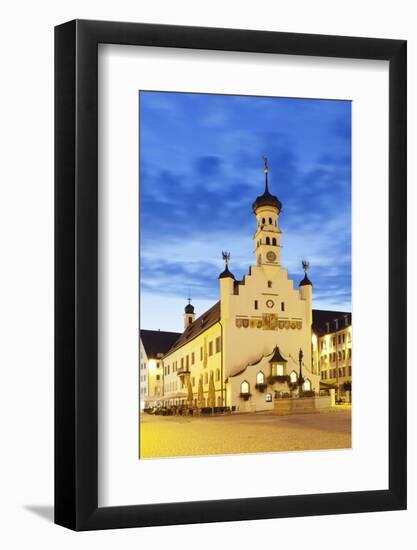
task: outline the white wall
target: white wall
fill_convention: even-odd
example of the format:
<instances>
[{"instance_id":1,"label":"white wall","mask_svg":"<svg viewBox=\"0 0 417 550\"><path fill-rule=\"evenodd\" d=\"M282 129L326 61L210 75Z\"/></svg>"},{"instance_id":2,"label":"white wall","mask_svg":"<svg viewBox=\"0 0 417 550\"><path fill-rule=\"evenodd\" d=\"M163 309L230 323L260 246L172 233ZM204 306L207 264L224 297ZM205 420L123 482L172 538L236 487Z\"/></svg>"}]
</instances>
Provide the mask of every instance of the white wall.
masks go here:
<instances>
[{"instance_id":1,"label":"white wall","mask_svg":"<svg viewBox=\"0 0 417 550\"><path fill-rule=\"evenodd\" d=\"M391 548L408 539L414 540L417 515L415 466L409 471L410 483L409 512L276 520L197 526L186 526L76 534L53 525L40 516L49 516L53 497L53 348L53 235L53 26L75 17L83 18L245 28L288 31L401 38L409 39L409 152L416 151L417 43L417 25L412 2L405 0L338 3L333 0L283 2L260 0L253 2L213 0L209 2L155 0L151 2L92 0L41 0L34 2L15 0L2 8L0 129L2 140L2 160L0 164L0 227L2 259L0 273L1 366L0 399L1 437L0 500L2 525L0 544L6 548L42 547L46 549L89 548L94 545L102 548L191 548L197 539L199 548L225 547L232 544L241 548L253 548L263 544L313 548L360 548L367 539L380 548ZM415 352L410 350L410 386L409 465L416 465L416 400L412 399L416 385ZM415 256L417 216L410 216L410 280L415 279L417 268ZM409 182L416 182L416 158L409 154ZM416 290L412 286L409 291L410 312L416 308ZM417 205L416 188L414 184L409 193L409 205ZM410 334L415 334L416 322L410 318Z\"/></svg>"}]
</instances>

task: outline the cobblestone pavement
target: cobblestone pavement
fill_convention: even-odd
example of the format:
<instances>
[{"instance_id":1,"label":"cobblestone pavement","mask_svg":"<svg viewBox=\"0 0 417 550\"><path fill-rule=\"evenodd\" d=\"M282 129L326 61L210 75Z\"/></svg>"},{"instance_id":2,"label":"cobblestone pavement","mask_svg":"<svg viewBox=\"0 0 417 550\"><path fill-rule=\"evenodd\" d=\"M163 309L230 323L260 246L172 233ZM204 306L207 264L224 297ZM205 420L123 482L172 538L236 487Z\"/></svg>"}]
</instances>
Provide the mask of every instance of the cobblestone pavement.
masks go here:
<instances>
[{"instance_id":1,"label":"cobblestone pavement","mask_svg":"<svg viewBox=\"0 0 417 550\"><path fill-rule=\"evenodd\" d=\"M154 416L146 414L141 415L140 430L141 458L185 456L200 456L216 454L231 454L345 448L351 448L351 409L344 408L315 414L304 414L285 416L279 416L273 413L251 413L209 417Z\"/></svg>"}]
</instances>

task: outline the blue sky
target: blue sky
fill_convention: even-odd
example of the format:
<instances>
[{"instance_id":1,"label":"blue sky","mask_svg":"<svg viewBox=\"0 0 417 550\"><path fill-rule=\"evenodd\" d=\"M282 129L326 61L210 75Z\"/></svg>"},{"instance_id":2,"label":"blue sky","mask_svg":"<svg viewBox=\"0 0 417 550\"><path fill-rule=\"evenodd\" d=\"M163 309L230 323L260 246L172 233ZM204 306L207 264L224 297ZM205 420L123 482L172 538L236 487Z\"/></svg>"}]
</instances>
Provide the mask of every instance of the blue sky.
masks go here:
<instances>
[{"instance_id":1,"label":"blue sky","mask_svg":"<svg viewBox=\"0 0 417 550\"><path fill-rule=\"evenodd\" d=\"M268 156L270 189L281 200L283 207L280 217L282 236L281 262L297 285L302 278L301 259L308 259L311 265L309 276L313 283L313 308L351 311L351 102L343 101L153 92L140 92L140 291L141 327L151 329L182 330L182 313L189 292L198 314L218 300L218 275L223 268L221 250L231 251L231 271L240 279L254 261L252 239L256 221L251 209L252 202L264 190L263 155Z\"/></svg>"}]
</instances>

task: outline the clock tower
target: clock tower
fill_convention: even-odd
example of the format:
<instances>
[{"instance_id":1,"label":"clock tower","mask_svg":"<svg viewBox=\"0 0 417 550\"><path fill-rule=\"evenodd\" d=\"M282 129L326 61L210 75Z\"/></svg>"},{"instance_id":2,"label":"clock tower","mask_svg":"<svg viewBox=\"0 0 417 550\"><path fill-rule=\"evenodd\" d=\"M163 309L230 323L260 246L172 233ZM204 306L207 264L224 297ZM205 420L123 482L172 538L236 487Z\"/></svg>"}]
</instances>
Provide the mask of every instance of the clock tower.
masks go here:
<instances>
[{"instance_id":1,"label":"clock tower","mask_svg":"<svg viewBox=\"0 0 417 550\"><path fill-rule=\"evenodd\" d=\"M263 156L264 162L265 186L265 190L263 194L257 197L252 206L257 222L257 228L253 238L255 247L254 251L257 265L263 265L280 266L280 243L281 231L278 225L278 220L282 205L278 198L269 192L268 183L268 169L267 158Z\"/></svg>"}]
</instances>

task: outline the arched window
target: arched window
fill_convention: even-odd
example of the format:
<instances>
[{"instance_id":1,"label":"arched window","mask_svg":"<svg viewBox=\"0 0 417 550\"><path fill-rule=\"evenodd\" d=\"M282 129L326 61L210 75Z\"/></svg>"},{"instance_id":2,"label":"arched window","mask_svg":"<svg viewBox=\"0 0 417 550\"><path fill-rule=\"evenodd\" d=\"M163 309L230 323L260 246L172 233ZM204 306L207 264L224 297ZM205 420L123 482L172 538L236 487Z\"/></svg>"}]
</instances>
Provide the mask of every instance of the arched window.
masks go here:
<instances>
[{"instance_id":1,"label":"arched window","mask_svg":"<svg viewBox=\"0 0 417 550\"><path fill-rule=\"evenodd\" d=\"M276 246L277 243L276 238L272 238L272 245Z\"/></svg>"},{"instance_id":2,"label":"arched window","mask_svg":"<svg viewBox=\"0 0 417 550\"><path fill-rule=\"evenodd\" d=\"M266 237L266 244L269 245L270 245L270 237Z\"/></svg>"},{"instance_id":3,"label":"arched window","mask_svg":"<svg viewBox=\"0 0 417 550\"><path fill-rule=\"evenodd\" d=\"M307 378L304 382L303 387L304 391L311 391L311 381L308 379Z\"/></svg>"},{"instance_id":4,"label":"arched window","mask_svg":"<svg viewBox=\"0 0 417 550\"><path fill-rule=\"evenodd\" d=\"M273 221L272 223L272 219L270 216L269 220L269 224L272 225Z\"/></svg>"},{"instance_id":5,"label":"arched window","mask_svg":"<svg viewBox=\"0 0 417 550\"><path fill-rule=\"evenodd\" d=\"M290 379L291 383L296 383L298 378L296 371L292 371L290 375Z\"/></svg>"},{"instance_id":6,"label":"arched window","mask_svg":"<svg viewBox=\"0 0 417 550\"><path fill-rule=\"evenodd\" d=\"M249 392L249 384L246 380L241 383L241 387L240 387L242 395L243 394L248 394Z\"/></svg>"},{"instance_id":7,"label":"arched window","mask_svg":"<svg viewBox=\"0 0 417 550\"><path fill-rule=\"evenodd\" d=\"M262 218L262 225L266 224L265 223L265 218Z\"/></svg>"},{"instance_id":8,"label":"arched window","mask_svg":"<svg viewBox=\"0 0 417 550\"><path fill-rule=\"evenodd\" d=\"M270 288L272 287L272 281L268 281L267 285L269 289Z\"/></svg>"},{"instance_id":9,"label":"arched window","mask_svg":"<svg viewBox=\"0 0 417 550\"><path fill-rule=\"evenodd\" d=\"M259 371L256 376L256 384L264 384L265 382L265 376L263 372L261 371Z\"/></svg>"}]
</instances>

